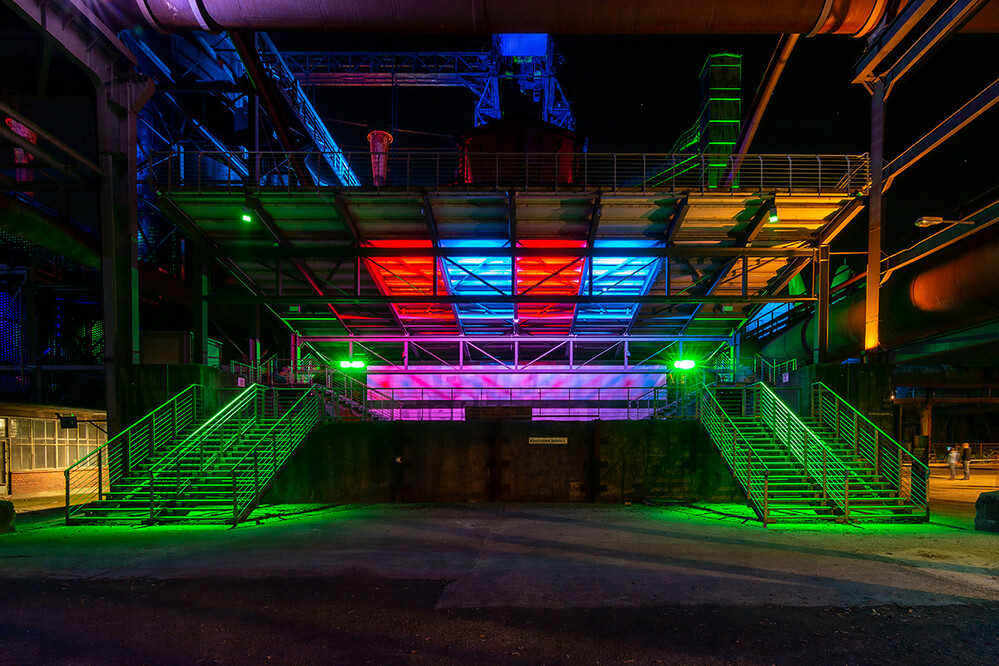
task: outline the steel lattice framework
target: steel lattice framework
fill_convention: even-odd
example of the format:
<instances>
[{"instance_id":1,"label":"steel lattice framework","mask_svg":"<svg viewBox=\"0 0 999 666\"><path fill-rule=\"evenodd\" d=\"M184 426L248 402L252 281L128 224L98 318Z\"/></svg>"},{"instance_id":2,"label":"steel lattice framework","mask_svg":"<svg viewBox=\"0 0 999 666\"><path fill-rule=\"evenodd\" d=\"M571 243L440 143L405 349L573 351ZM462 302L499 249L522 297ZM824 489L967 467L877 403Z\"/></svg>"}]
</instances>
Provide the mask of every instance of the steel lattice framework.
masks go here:
<instances>
[{"instance_id":1,"label":"steel lattice framework","mask_svg":"<svg viewBox=\"0 0 999 666\"><path fill-rule=\"evenodd\" d=\"M284 61L301 84L306 86L413 87L464 87L471 91L475 99L475 122L477 126L502 117L500 90L500 81L514 81L522 90L531 91L535 99L542 104L542 118L546 121L572 130L575 122L570 103L559 84L556 74L556 56L552 42L548 39L544 55L502 56L498 38L490 52L455 52L371 53L359 52L327 53L286 51L282 53Z\"/></svg>"}]
</instances>

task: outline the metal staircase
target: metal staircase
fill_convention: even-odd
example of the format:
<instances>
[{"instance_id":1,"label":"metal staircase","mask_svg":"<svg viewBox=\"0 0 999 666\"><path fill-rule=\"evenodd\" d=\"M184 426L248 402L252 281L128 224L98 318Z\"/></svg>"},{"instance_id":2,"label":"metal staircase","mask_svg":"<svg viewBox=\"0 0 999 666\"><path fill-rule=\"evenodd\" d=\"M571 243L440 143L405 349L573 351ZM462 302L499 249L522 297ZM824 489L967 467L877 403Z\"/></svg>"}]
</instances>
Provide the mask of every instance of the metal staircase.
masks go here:
<instances>
[{"instance_id":1,"label":"metal staircase","mask_svg":"<svg viewBox=\"0 0 999 666\"><path fill-rule=\"evenodd\" d=\"M210 418L186 424L168 443L150 454L142 463L126 468L120 466L106 487L99 483L96 492L81 492L93 475L86 463L80 461L66 472L67 498L76 497L76 502L67 501L67 523L149 523L175 521L239 522L245 519L281 472L297 448L309 435L322 416L322 401L316 388L273 388L255 384L242 391ZM129 432L131 428L104 445L106 457L121 447L121 436Z\"/></svg>"},{"instance_id":2,"label":"metal staircase","mask_svg":"<svg viewBox=\"0 0 999 666\"><path fill-rule=\"evenodd\" d=\"M704 388L700 402L701 420L757 514L765 523L831 520L857 522L879 522L926 519L928 515L925 492L928 469L824 385L814 388L815 418L799 418L764 382L747 386Z\"/></svg>"}]
</instances>

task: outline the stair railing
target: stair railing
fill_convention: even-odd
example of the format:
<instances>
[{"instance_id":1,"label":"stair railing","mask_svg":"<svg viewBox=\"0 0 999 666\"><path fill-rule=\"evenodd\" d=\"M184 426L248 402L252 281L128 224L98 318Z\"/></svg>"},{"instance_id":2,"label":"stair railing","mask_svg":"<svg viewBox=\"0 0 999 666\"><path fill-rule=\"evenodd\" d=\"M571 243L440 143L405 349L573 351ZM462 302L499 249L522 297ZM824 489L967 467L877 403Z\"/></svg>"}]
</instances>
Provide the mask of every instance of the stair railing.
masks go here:
<instances>
[{"instance_id":1,"label":"stair railing","mask_svg":"<svg viewBox=\"0 0 999 666\"><path fill-rule=\"evenodd\" d=\"M915 505L928 513L927 490L929 475L929 466L916 458L896 441L822 382L814 382L812 386L812 416L834 432L835 436L852 445L855 455L863 458L877 474L889 482L901 497L907 498Z\"/></svg>"},{"instance_id":2,"label":"stair railing","mask_svg":"<svg viewBox=\"0 0 999 666\"><path fill-rule=\"evenodd\" d=\"M776 394L769 386L761 382L753 385L757 403L757 415L785 446L790 455L802 466L813 483L821 487L823 498L841 507L845 513L845 518L849 520L849 504L850 470L826 445Z\"/></svg>"},{"instance_id":3,"label":"stair railing","mask_svg":"<svg viewBox=\"0 0 999 666\"><path fill-rule=\"evenodd\" d=\"M762 458L718 402L711 390L705 388L700 391L700 418L715 445L726 461L733 475L746 493L749 504L763 521L765 525L770 522L769 509L769 492L770 470Z\"/></svg>"},{"instance_id":4,"label":"stair railing","mask_svg":"<svg viewBox=\"0 0 999 666\"><path fill-rule=\"evenodd\" d=\"M248 516L295 450L310 433L321 418L322 403L317 390L310 390L303 394L280 418L273 426L260 436L250 450L234 463L228 471L231 482L232 504L232 523L237 524Z\"/></svg>"},{"instance_id":5,"label":"stair railing","mask_svg":"<svg viewBox=\"0 0 999 666\"><path fill-rule=\"evenodd\" d=\"M642 420L649 419L654 420L667 417L675 417L691 416L695 413L694 405L697 399L697 393L696 389L681 385L668 385L649 388L646 392L635 398L629 399L627 404L629 420Z\"/></svg>"},{"instance_id":6,"label":"stair railing","mask_svg":"<svg viewBox=\"0 0 999 666\"><path fill-rule=\"evenodd\" d=\"M149 468L147 489L150 515L150 521L154 519L165 503L175 498L203 468L207 460L213 457L219 450L230 446L245 434L268 409L276 409L268 399L269 388L255 384L246 388L169 452Z\"/></svg>"},{"instance_id":7,"label":"stair railing","mask_svg":"<svg viewBox=\"0 0 999 666\"><path fill-rule=\"evenodd\" d=\"M114 484L175 439L178 434L205 417L205 386L194 384L174 396L82 458L65 470L65 508L67 524L90 503L103 500Z\"/></svg>"}]
</instances>

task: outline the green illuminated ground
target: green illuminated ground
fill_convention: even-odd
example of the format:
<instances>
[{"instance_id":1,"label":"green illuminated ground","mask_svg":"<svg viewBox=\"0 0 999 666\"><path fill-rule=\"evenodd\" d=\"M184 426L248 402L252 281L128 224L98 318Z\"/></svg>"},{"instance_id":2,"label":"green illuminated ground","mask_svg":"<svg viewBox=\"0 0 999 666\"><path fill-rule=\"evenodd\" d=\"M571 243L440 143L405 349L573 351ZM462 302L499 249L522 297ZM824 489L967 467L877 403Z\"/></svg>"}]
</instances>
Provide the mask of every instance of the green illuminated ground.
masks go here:
<instances>
[{"instance_id":1,"label":"green illuminated ground","mask_svg":"<svg viewBox=\"0 0 999 666\"><path fill-rule=\"evenodd\" d=\"M194 578L218 575L253 578L293 575L342 575L361 568L381 576L451 581L445 603L457 606L554 604L562 606L639 605L651 603L788 603L796 605L903 603L931 604L999 600L999 557L995 548L999 535L975 532L965 516L935 519L927 524L843 525L833 523L763 527L743 504L674 505L665 507L593 505L381 505L350 506L287 505L260 508L248 523L233 529L219 525L131 527L64 526L56 519L23 523L17 533L0 538L6 564L0 576L36 575L75 578ZM518 576L497 581L487 572L497 567ZM639 581L641 587L622 597L617 588Z\"/></svg>"},{"instance_id":2,"label":"green illuminated ground","mask_svg":"<svg viewBox=\"0 0 999 666\"><path fill-rule=\"evenodd\" d=\"M973 531L966 504L925 524L762 526L744 505L405 505L380 504L347 506L291 505L263 508L241 526L65 527L53 516L19 516L19 532L0 537L0 588L3 592L4 622L0 622L0 663L377 663L381 664L588 663L780 664L810 660L816 663L990 663L999 646L999 535Z\"/></svg>"}]
</instances>

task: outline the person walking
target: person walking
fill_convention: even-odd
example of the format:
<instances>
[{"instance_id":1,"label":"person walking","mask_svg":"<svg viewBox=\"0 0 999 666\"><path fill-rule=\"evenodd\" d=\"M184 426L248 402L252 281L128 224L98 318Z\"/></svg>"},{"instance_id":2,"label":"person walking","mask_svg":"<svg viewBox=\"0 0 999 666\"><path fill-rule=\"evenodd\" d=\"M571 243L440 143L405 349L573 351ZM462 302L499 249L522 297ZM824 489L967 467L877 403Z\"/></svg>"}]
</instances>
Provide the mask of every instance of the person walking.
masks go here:
<instances>
[{"instance_id":1,"label":"person walking","mask_svg":"<svg viewBox=\"0 0 999 666\"><path fill-rule=\"evenodd\" d=\"M972 454L969 443L964 442L960 457L963 464L964 474L963 480L970 480L970 463Z\"/></svg>"},{"instance_id":2,"label":"person walking","mask_svg":"<svg viewBox=\"0 0 999 666\"><path fill-rule=\"evenodd\" d=\"M947 458L946 458L950 473L950 479L952 480L956 479L956 468L960 454L956 447L948 447Z\"/></svg>"}]
</instances>

